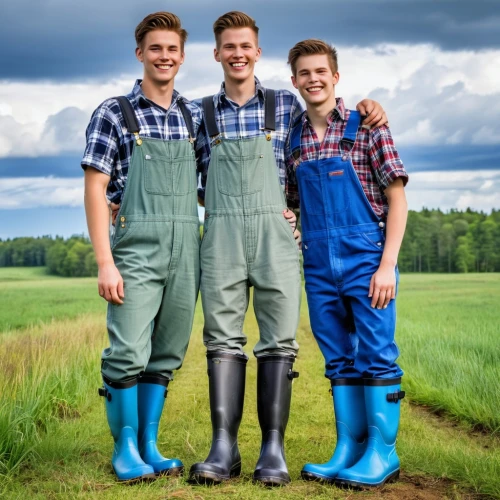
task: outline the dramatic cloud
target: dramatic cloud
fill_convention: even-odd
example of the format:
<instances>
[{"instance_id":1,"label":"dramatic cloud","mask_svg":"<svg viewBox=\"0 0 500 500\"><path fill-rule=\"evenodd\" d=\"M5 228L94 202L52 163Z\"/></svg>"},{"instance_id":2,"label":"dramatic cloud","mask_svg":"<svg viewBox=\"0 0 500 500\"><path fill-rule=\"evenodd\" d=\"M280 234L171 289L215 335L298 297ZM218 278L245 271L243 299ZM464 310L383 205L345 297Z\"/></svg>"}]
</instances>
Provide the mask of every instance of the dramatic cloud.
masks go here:
<instances>
[{"instance_id":1,"label":"dramatic cloud","mask_svg":"<svg viewBox=\"0 0 500 500\"><path fill-rule=\"evenodd\" d=\"M110 77L128 72L133 68L130 58L135 46L133 36L135 26L148 13L160 10L171 9L181 17L192 42L212 42L212 22L220 15L230 10L242 10L255 17L261 29L261 44L268 54L284 58L288 49L298 40L311 37L333 38L336 45L370 46L382 43L431 43L448 50L500 47L498 4L495 0L475 2L464 0L443 1L429 0L337 0L333 3L322 0L275 0L271 1L219 0L215 6L203 0L186 0L174 4L158 0L126 1L120 0L73 2L54 0L47 2L35 2L31 0L19 0L2 5L2 29L0 33L0 47L10 47L1 54L0 78L19 79L79 79L94 76Z\"/></svg>"},{"instance_id":2,"label":"dramatic cloud","mask_svg":"<svg viewBox=\"0 0 500 500\"><path fill-rule=\"evenodd\" d=\"M500 78L492 69L500 66L500 50L478 52L466 51L447 52L430 45L390 45L384 44L372 48L338 47L341 77L336 93L344 97L348 106L354 106L361 98L369 96L381 102L387 111L397 144L402 147L421 146L500 145ZM84 131L92 110L107 97L128 93L135 78L123 76L117 80L106 82L97 81L77 84L5 83L0 86L0 157L31 157L83 152ZM191 46L177 83L177 88L188 98L200 97L217 91L222 77L220 66L213 61L211 44L195 44ZM257 74L266 86L294 90L290 82L290 72L284 61L264 56L257 66Z\"/></svg>"},{"instance_id":3,"label":"dramatic cloud","mask_svg":"<svg viewBox=\"0 0 500 500\"><path fill-rule=\"evenodd\" d=\"M498 208L498 194L500 190L500 171L488 171L479 170L466 172L421 172L412 174L406 191L410 209L419 210L424 207L445 210L453 208L464 210L469 207L488 212L493 208Z\"/></svg>"},{"instance_id":4,"label":"dramatic cloud","mask_svg":"<svg viewBox=\"0 0 500 500\"><path fill-rule=\"evenodd\" d=\"M31 178L2 178L0 185L0 209L25 209L39 207L80 207L83 203L83 174L80 179L70 178L35 177Z\"/></svg>"}]
</instances>

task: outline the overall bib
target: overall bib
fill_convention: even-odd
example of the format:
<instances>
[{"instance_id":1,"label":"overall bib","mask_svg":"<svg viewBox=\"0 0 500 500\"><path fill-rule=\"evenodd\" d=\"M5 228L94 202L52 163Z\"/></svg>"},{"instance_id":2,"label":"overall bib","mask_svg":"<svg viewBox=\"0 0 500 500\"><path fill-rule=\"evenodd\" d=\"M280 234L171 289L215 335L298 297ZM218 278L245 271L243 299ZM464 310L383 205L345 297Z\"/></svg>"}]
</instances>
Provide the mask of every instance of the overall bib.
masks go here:
<instances>
[{"instance_id":1,"label":"overall bib","mask_svg":"<svg viewBox=\"0 0 500 500\"><path fill-rule=\"evenodd\" d=\"M283 485L290 481L284 454L284 437L289 415L293 379L299 375L292 368L298 347L295 338L300 312L301 284L298 250L290 225L282 215L286 205L279 182L270 131L275 130L275 94L266 89L264 134L256 138L236 139L221 139L215 118L213 97L203 98L204 117L209 136L216 138L212 150L205 197L206 207L205 229L201 247L201 293L205 320L204 337L207 353L212 431L212 445L206 461L196 463L191 466L189 480L196 483L219 483L241 474L241 459L237 438L243 411L247 357L243 351L246 339L242 329L249 298L249 287L254 285L254 308L259 327L260 339L254 350L257 360L257 409L262 435L261 452L252 478L268 486Z\"/></svg>"},{"instance_id":2,"label":"overall bib","mask_svg":"<svg viewBox=\"0 0 500 500\"><path fill-rule=\"evenodd\" d=\"M205 196L206 216L201 251L201 294L205 321L204 342L208 351L227 351L243 355L243 347L247 341L242 329L249 300L249 287L254 285L254 308L259 327L260 339L254 350L255 355L277 354L295 356L298 347L295 336L300 314L301 280L298 248L289 224L282 215L286 205L283 191L279 182L270 131L275 129L275 107L274 99L266 104L266 127L261 136L254 138L226 139L220 136L214 115L213 100L204 110L209 135L217 137L212 147Z\"/></svg>"},{"instance_id":3,"label":"overall bib","mask_svg":"<svg viewBox=\"0 0 500 500\"><path fill-rule=\"evenodd\" d=\"M402 376L402 371L395 362L399 352L394 340L396 313L395 300L391 301L386 309L372 308L368 295L370 280L379 267L384 247L385 233L385 224L377 217L365 195L351 160L351 154L360 122L360 114L352 110L340 146L343 155L325 159L301 162L296 172L299 187L303 242L304 270L311 325L313 333L325 359L326 377L332 380L342 378L384 378L391 379ZM291 140L292 151L296 154L300 149L302 126L294 127Z\"/></svg>"},{"instance_id":4,"label":"overall bib","mask_svg":"<svg viewBox=\"0 0 500 500\"><path fill-rule=\"evenodd\" d=\"M168 141L150 138L139 138L137 121L131 105L120 101L130 133L135 129L136 142L133 151L125 190L116 222L116 229L112 243L112 252L115 264L124 279L125 300L122 305L109 304L107 319L110 346L104 350L102 357L102 374L111 381L119 381L134 377L143 372L171 379L173 371L181 367L189 341L199 286L199 221L197 209L197 187L195 155L191 141ZM178 101L192 138L192 122L183 102Z\"/></svg>"}]
</instances>

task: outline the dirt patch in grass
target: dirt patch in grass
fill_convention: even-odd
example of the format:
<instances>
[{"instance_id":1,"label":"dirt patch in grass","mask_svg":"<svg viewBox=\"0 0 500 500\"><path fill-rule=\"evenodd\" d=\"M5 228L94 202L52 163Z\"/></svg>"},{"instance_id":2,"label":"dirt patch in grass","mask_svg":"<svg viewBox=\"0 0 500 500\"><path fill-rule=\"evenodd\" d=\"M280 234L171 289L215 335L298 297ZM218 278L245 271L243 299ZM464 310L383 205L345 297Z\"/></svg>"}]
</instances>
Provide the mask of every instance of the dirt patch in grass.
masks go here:
<instances>
[{"instance_id":1,"label":"dirt patch in grass","mask_svg":"<svg viewBox=\"0 0 500 500\"><path fill-rule=\"evenodd\" d=\"M387 485L382 488L372 491L361 492L357 494L352 493L345 498L360 498L364 497L372 499L397 500L441 500L445 499L456 500L473 500L486 499L488 497L459 488L454 482L446 479L439 479L422 476L412 476L402 473L398 482Z\"/></svg>"}]
</instances>

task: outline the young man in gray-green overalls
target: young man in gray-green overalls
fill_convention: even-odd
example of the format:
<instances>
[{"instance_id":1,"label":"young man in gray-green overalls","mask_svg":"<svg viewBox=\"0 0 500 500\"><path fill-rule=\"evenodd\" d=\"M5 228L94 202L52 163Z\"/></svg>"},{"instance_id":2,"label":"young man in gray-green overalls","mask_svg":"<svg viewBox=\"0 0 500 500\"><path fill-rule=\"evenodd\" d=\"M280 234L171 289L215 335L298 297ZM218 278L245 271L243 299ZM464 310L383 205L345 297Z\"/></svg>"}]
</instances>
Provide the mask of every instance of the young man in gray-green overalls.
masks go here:
<instances>
[{"instance_id":1,"label":"young man in gray-green overalls","mask_svg":"<svg viewBox=\"0 0 500 500\"><path fill-rule=\"evenodd\" d=\"M115 442L112 464L119 481L134 481L153 478L159 474L181 474L184 467L181 460L164 458L157 449L158 427L169 383L174 370L180 369L188 345L199 286L199 225L196 188L196 164L193 140L202 121L200 108L181 97L174 89L174 78L184 60L184 45L187 35L176 16L166 11L148 15L136 28L137 57L144 67L144 76L127 96L109 99L96 108L87 130L87 144L82 164L85 171L85 203L89 232L94 248L99 271L98 283L100 295L109 302L107 321L110 346L103 351L101 368L104 386L99 392L105 399L107 418ZM120 203L114 236L110 246L108 202Z\"/></svg>"},{"instance_id":2,"label":"young man in gray-green overalls","mask_svg":"<svg viewBox=\"0 0 500 500\"><path fill-rule=\"evenodd\" d=\"M249 298L249 287L254 286L254 307L261 336L253 351L257 359L257 410L262 433L261 453L253 475L253 479L269 486L287 484L290 480L284 454L284 435L289 415L292 381L298 374L292 370L298 347L295 338L299 317L301 285L298 249L291 227L283 215L287 213L283 187L285 179L284 150L285 141L292 124L302 111L297 98L290 92L264 89L254 75L254 66L260 56L255 21L243 12L230 12L220 17L214 24L216 42L215 59L222 64L225 78L220 92L203 100L204 119L208 137L197 140L197 149L210 143L212 153L205 155L201 182L207 188L201 191L206 210L205 229L201 249L201 292L205 320L204 337L207 353L212 429L212 445L207 460L192 465L189 480L200 483L219 483L241 473L241 459L237 443L237 433L242 417L247 357L242 349L247 341L242 329Z\"/></svg>"}]
</instances>

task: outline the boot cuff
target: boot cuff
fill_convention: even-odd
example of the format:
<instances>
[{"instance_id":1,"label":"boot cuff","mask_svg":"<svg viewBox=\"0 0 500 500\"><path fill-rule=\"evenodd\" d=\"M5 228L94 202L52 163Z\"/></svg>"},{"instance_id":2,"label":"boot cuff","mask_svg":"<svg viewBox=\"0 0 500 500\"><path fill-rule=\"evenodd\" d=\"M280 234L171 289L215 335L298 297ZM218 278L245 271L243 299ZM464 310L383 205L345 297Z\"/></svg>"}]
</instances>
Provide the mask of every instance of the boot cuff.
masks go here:
<instances>
[{"instance_id":1,"label":"boot cuff","mask_svg":"<svg viewBox=\"0 0 500 500\"><path fill-rule=\"evenodd\" d=\"M397 378L384 379L380 378L367 378L363 379L364 385L369 387L372 386L372 387L379 386L391 386L401 384L401 377L397 377Z\"/></svg>"},{"instance_id":2,"label":"boot cuff","mask_svg":"<svg viewBox=\"0 0 500 500\"><path fill-rule=\"evenodd\" d=\"M212 360L213 361L217 359L222 359L226 361L237 363L245 364L248 362L248 358L244 355L238 354L233 354L226 351L208 351L206 356L208 360Z\"/></svg>"}]
</instances>

